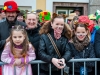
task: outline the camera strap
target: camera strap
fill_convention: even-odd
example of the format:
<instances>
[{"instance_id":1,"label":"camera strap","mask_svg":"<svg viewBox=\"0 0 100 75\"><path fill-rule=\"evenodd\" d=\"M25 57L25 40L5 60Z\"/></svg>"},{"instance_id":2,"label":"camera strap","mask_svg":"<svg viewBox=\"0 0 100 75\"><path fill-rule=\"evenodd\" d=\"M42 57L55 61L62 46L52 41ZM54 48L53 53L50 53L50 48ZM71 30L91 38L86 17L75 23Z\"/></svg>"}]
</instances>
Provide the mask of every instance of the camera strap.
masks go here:
<instances>
[{"instance_id":1,"label":"camera strap","mask_svg":"<svg viewBox=\"0 0 100 75\"><path fill-rule=\"evenodd\" d=\"M54 48L56 53L57 53L58 57L61 58L61 55L53 39L49 33L47 35L51 42Z\"/></svg>"}]
</instances>

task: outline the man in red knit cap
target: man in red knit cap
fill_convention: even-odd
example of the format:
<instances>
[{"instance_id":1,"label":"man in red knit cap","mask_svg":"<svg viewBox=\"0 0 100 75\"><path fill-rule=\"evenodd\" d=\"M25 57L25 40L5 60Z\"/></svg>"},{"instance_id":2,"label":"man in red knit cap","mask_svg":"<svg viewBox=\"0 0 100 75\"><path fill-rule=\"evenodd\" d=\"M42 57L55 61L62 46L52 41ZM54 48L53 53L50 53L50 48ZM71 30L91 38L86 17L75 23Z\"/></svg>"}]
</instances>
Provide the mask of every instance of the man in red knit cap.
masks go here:
<instances>
[{"instance_id":1,"label":"man in red knit cap","mask_svg":"<svg viewBox=\"0 0 100 75\"><path fill-rule=\"evenodd\" d=\"M5 21L0 23L0 57L4 47L4 45L7 44L5 43L9 41L10 29L11 31L12 26L16 25L20 25L25 26L25 23L17 21L17 13L19 13L20 12L18 8L17 3L13 0L8 0L4 3L3 12L5 12L6 16L6 20ZM1 73L0 75L2 75ZM0 58L0 60L1 60L1 59ZM0 72L1 72L1 71L0 70Z\"/></svg>"}]
</instances>

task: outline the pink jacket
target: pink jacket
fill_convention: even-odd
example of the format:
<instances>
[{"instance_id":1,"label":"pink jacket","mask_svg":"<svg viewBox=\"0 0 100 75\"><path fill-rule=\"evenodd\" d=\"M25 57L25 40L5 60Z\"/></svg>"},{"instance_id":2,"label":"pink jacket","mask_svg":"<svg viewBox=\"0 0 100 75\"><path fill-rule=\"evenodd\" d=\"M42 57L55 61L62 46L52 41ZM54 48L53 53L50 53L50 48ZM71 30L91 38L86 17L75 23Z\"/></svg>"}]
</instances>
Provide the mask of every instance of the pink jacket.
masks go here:
<instances>
[{"instance_id":1,"label":"pink jacket","mask_svg":"<svg viewBox=\"0 0 100 75\"><path fill-rule=\"evenodd\" d=\"M3 51L1 56L1 60L5 63L6 63L8 64L4 65L3 69L4 71L4 75L14 75L14 68L13 64L14 60L13 54L11 52L10 46L10 42L8 42L5 47ZM26 62L28 63L36 58L36 57L35 53L31 44L29 44L29 49L27 53L28 54L26 58ZM16 75L26 75L26 66L20 68L19 66L16 66ZM28 68L28 75L32 75L31 65L29 64L27 64Z\"/></svg>"}]
</instances>

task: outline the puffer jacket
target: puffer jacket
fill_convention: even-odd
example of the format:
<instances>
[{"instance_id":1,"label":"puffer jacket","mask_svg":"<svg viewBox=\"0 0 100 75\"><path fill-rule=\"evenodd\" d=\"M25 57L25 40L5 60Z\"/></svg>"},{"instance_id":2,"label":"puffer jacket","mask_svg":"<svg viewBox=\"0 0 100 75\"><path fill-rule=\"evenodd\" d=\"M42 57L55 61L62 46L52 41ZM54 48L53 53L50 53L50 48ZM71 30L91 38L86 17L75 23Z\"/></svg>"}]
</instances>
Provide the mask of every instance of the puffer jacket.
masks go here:
<instances>
[{"instance_id":1,"label":"puffer jacket","mask_svg":"<svg viewBox=\"0 0 100 75\"><path fill-rule=\"evenodd\" d=\"M55 51L55 50L52 44L47 35L48 34L42 34L40 37L39 50L38 54L41 60L46 62L49 64L43 64L41 65L41 69L45 70L46 71L50 70L49 69L49 65L51 62L51 70L53 71L57 71L58 70L52 63L52 58L59 58L56 52ZM66 39L63 35L60 39L56 40L54 37L53 32L50 33L55 43L56 44L61 55L61 58L64 58L66 62L70 59L71 52L70 51L70 46L69 48L67 37Z\"/></svg>"},{"instance_id":2,"label":"puffer jacket","mask_svg":"<svg viewBox=\"0 0 100 75\"><path fill-rule=\"evenodd\" d=\"M39 60L38 55L39 42L40 38L39 32L40 26L38 24L38 27L33 29L26 29L28 35L29 41L29 43L30 41L33 46L34 46L36 55L36 60Z\"/></svg>"},{"instance_id":3,"label":"puffer jacket","mask_svg":"<svg viewBox=\"0 0 100 75\"><path fill-rule=\"evenodd\" d=\"M95 54L93 46L94 45L90 43L83 49L85 50L80 51L76 50L74 44L72 43L68 44L70 45L71 51L71 57L73 57L75 59L79 59L86 58L88 61L88 58L95 58ZM75 62L75 67L74 65L75 71L75 72L79 72L80 71L80 67L84 67L84 63L82 62ZM91 72L92 70L93 65L94 67L94 62L86 62L86 66L88 70L88 72ZM70 62L70 67L72 67L72 64ZM71 70L72 70L72 69L71 68Z\"/></svg>"}]
</instances>

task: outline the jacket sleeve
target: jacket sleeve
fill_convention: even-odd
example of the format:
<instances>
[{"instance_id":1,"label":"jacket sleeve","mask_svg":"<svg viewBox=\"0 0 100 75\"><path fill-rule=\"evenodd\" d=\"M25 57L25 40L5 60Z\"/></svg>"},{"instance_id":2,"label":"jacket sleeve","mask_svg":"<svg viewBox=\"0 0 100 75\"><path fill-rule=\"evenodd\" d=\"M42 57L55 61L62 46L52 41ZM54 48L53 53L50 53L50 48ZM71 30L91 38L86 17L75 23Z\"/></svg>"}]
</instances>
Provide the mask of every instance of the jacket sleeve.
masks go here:
<instances>
[{"instance_id":1,"label":"jacket sleeve","mask_svg":"<svg viewBox=\"0 0 100 75\"><path fill-rule=\"evenodd\" d=\"M93 45L91 43L90 48L91 46L90 50L89 54L90 52L89 57L90 58L95 58L95 54ZM87 62L86 65L90 67L94 66L96 64L93 62Z\"/></svg>"},{"instance_id":2,"label":"jacket sleeve","mask_svg":"<svg viewBox=\"0 0 100 75\"><path fill-rule=\"evenodd\" d=\"M25 63L28 63L36 58L35 51L35 50L31 44L29 44L29 49L27 53L26 59L23 59L27 62Z\"/></svg>"},{"instance_id":3,"label":"jacket sleeve","mask_svg":"<svg viewBox=\"0 0 100 75\"><path fill-rule=\"evenodd\" d=\"M6 63L13 64L14 60L14 57L10 56L11 50L10 49L10 45L9 44L11 43L7 43L2 53L1 57L1 61L5 62Z\"/></svg>"},{"instance_id":4,"label":"jacket sleeve","mask_svg":"<svg viewBox=\"0 0 100 75\"><path fill-rule=\"evenodd\" d=\"M0 35L0 48L1 50L4 46L6 42L6 40L1 40L1 33Z\"/></svg>"},{"instance_id":5,"label":"jacket sleeve","mask_svg":"<svg viewBox=\"0 0 100 75\"><path fill-rule=\"evenodd\" d=\"M51 62L51 61L53 57L52 57L46 53L46 45L43 37L44 35L44 34L40 36L39 49L38 55L41 60L47 62Z\"/></svg>"},{"instance_id":6,"label":"jacket sleeve","mask_svg":"<svg viewBox=\"0 0 100 75\"><path fill-rule=\"evenodd\" d=\"M97 58L100 58L100 29L96 32L95 36L94 47L94 48L96 55Z\"/></svg>"},{"instance_id":7,"label":"jacket sleeve","mask_svg":"<svg viewBox=\"0 0 100 75\"><path fill-rule=\"evenodd\" d=\"M65 46L64 51L65 51L63 56L61 57L64 58L67 63L71 58L71 54L70 47L67 40L63 42L66 42L62 45Z\"/></svg>"}]
</instances>

